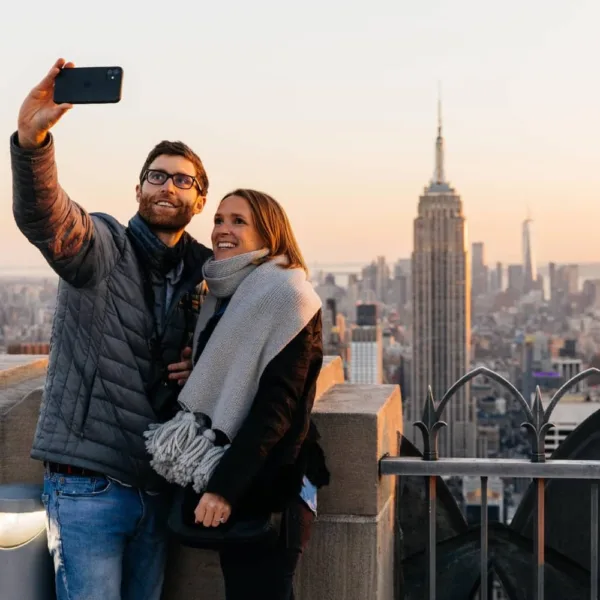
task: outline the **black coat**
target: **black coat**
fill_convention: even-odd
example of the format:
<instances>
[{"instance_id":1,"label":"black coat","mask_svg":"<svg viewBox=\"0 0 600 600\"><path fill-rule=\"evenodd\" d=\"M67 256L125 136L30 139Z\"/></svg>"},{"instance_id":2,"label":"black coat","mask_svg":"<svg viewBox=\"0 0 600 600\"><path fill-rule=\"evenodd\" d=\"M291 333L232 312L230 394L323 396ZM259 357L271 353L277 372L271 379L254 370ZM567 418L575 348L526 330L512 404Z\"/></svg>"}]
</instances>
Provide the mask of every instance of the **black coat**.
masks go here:
<instances>
[{"instance_id":1,"label":"black coat","mask_svg":"<svg viewBox=\"0 0 600 600\"><path fill-rule=\"evenodd\" d=\"M315 398L316 384L321 369L323 356L321 310L307 325L267 366L261 377L257 393L249 414L210 478L206 491L222 496L232 505L234 514L240 517L280 511L300 492L305 473L318 488L328 483L329 477L318 441L318 434L310 416Z\"/></svg>"}]
</instances>

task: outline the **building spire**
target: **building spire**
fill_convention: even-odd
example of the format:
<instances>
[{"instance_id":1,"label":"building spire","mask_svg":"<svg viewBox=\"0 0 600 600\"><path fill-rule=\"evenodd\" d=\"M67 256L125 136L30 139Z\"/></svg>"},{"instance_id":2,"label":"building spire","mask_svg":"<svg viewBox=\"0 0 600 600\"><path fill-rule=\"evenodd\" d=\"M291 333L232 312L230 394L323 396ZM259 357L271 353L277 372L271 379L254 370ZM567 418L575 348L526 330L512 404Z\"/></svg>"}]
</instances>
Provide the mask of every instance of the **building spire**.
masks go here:
<instances>
[{"instance_id":1,"label":"building spire","mask_svg":"<svg viewBox=\"0 0 600 600\"><path fill-rule=\"evenodd\" d=\"M444 169L444 142L442 132L442 110L441 89L441 85L439 85L438 94L438 132L436 140L436 145L435 168L433 179L433 184L441 184L446 183Z\"/></svg>"}]
</instances>

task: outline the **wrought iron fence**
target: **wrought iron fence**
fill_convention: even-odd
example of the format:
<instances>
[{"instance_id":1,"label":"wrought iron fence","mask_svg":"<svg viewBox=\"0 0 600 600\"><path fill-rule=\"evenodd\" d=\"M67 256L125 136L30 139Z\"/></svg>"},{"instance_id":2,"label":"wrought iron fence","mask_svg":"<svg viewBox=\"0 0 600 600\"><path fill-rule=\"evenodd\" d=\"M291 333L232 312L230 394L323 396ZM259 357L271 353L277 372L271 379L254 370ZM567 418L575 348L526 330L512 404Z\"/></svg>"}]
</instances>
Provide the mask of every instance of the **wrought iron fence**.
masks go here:
<instances>
[{"instance_id":1,"label":"wrought iron fence","mask_svg":"<svg viewBox=\"0 0 600 600\"><path fill-rule=\"evenodd\" d=\"M422 421L415 424L423 435L423 458L397 457L386 456L380 462L380 473L385 476L424 476L426 480L426 498L428 518L428 532L426 540L427 568L427 599L436 600L436 503L437 477L450 476L480 476L481 486L480 570L480 600L488 600L488 577L489 573L488 548L488 477L517 478L529 478L533 480L535 515L533 526L533 569L531 597L540 600L544 599L545 541L545 481L554 479L589 480L591 485L590 526L590 598L598 600L599 584L598 576L599 544L598 545L600 460L545 460L545 437L552 424L550 420L554 409L566 392L579 382L593 374L600 374L600 369L591 368L580 373L565 383L554 395L544 412L540 390L536 389L535 397L531 408L514 385L498 374L484 367L479 367L462 377L447 391L437 406L430 389L425 403ZM531 459L485 459L439 458L437 448L438 434L446 424L442 419L445 407L457 391L469 381L479 375L485 375L509 391L519 404L525 415L523 426L527 431L531 440Z\"/></svg>"}]
</instances>

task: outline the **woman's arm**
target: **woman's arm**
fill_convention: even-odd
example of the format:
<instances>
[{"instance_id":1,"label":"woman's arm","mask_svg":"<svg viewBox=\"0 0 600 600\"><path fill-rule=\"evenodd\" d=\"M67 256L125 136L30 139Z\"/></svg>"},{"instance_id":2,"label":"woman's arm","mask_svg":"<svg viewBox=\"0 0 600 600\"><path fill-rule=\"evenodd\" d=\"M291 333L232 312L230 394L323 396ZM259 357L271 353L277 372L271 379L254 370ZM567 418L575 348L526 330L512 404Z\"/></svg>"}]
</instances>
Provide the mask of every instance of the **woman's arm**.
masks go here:
<instances>
[{"instance_id":1,"label":"woman's arm","mask_svg":"<svg viewBox=\"0 0 600 600\"><path fill-rule=\"evenodd\" d=\"M311 386L315 386L322 364L323 357L321 312L319 311L302 331L270 362L261 377L257 394L251 410L235 438L216 468L208 484L206 492L221 496L234 506L248 488L273 449L288 431L300 414L305 420L305 436L315 395L309 393Z\"/></svg>"}]
</instances>

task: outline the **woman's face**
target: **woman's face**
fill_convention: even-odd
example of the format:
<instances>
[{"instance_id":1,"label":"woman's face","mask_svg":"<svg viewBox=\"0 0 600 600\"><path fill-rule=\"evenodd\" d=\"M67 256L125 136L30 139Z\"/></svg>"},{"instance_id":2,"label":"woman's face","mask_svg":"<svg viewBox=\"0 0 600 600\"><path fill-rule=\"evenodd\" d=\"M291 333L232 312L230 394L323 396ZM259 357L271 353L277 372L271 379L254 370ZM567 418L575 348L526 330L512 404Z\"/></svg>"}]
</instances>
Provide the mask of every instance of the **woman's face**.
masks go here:
<instances>
[{"instance_id":1,"label":"woman's face","mask_svg":"<svg viewBox=\"0 0 600 600\"><path fill-rule=\"evenodd\" d=\"M249 203L244 198L235 195L225 198L220 204L214 218L214 226L211 238L215 260L221 260L264 248L266 244L257 231Z\"/></svg>"}]
</instances>

